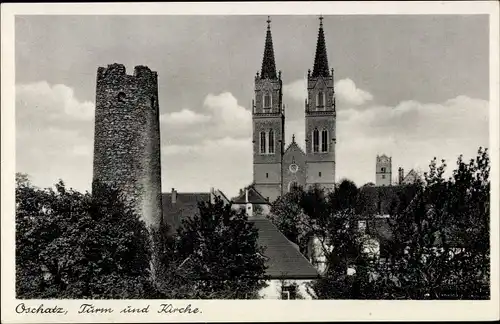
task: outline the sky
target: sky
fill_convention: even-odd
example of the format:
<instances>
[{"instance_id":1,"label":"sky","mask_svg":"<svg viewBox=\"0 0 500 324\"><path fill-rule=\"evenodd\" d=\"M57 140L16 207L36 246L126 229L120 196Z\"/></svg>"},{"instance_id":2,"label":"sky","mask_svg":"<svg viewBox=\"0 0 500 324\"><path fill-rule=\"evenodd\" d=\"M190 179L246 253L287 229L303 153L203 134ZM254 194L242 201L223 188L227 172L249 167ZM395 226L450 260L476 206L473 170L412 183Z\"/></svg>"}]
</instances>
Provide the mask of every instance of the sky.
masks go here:
<instances>
[{"instance_id":1,"label":"sky","mask_svg":"<svg viewBox=\"0 0 500 324\"><path fill-rule=\"evenodd\" d=\"M252 182L251 103L254 93L254 75L260 70L264 48L267 16L17 16L15 22L16 100L16 171L29 174L33 183L40 187L49 187L61 179L69 186L82 191L91 190L95 93L97 67L115 63L124 64L131 75L135 65L145 65L158 72L161 139L162 191L167 192L174 188L180 192L207 192L213 186L232 196ZM472 159L480 146L487 147L489 142L489 48L488 15L348 15L344 16L326 15L323 21L330 68L334 68L337 111L336 179L352 179L358 186L375 181L375 160L378 153L392 156L394 179L400 166L407 172L413 168L424 172L433 157L446 160L451 170L459 154ZM304 105L307 69L312 69L319 24L318 16L273 16L271 26L277 69L282 71L284 103L286 107L286 142L290 143L293 133L299 145L304 146Z\"/></svg>"}]
</instances>

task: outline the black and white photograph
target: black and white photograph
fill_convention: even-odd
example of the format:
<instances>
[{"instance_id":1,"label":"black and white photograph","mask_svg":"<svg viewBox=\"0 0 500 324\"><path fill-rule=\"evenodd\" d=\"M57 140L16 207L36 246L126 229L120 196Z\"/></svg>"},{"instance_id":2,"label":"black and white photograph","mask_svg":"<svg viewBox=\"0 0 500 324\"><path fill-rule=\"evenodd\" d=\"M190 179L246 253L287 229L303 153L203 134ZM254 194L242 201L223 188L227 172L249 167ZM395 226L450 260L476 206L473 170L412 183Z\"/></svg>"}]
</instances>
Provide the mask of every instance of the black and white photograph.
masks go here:
<instances>
[{"instance_id":1,"label":"black and white photograph","mask_svg":"<svg viewBox=\"0 0 500 324\"><path fill-rule=\"evenodd\" d=\"M12 180L8 187L2 179L2 204L12 202L12 211L2 213L2 251L12 252L10 281L13 315L44 312L49 303L78 301L74 313L104 315L111 309L96 301L128 300L112 313L201 313L202 300L252 300L353 301L498 301L498 199L498 137L498 108L498 69L492 69L491 53L498 53L498 31L492 32L492 16L498 27L498 4L489 6L495 14L460 11L456 13L336 13L332 2L315 3L317 10L299 10L307 3L294 3L295 13L275 10L287 3L274 3L273 11L262 4L258 13L241 10L236 14L199 11L171 14L164 12L103 11L80 14L68 5L68 13L13 14L10 68L11 101L2 100L2 119L9 109L11 134L2 126L2 145L12 146L12 151L2 150L2 176ZM281 307L300 313L300 303ZM133 306L145 300L150 302L146 308ZM7 52L2 39L2 62ZM5 168L4 160L9 159L12 170ZM2 256L2 284L5 260Z\"/></svg>"}]
</instances>

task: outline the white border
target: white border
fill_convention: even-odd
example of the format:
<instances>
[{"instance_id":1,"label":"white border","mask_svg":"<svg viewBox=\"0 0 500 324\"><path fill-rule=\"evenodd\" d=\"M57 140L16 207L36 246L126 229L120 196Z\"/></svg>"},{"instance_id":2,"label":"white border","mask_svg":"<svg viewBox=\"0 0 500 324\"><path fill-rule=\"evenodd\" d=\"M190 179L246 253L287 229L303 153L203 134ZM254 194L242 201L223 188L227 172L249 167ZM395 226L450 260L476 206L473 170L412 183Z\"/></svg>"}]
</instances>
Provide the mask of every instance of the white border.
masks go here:
<instances>
[{"instance_id":1,"label":"white border","mask_svg":"<svg viewBox=\"0 0 500 324\"><path fill-rule=\"evenodd\" d=\"M2 4L1 19L1 56L2 60L1 91L1 205L2 245L1 310L2 322L8 323L59 322L134 322L140 321L157 322L234 321L268 321L397 320L491 320L499 318L499 285L498 271L499 221L498 217L500 192L499 183L499 73L499 6L497 1L457 2L293 2L281 3L271 2L233 3L151 3L33 4ZM492 164L491 173L491 251L491 301L268 301L186 301L170 301L177 306L190 304L201 309L203 313L178 315L158 314L154 310L167 301L117 301L93 301L97 307L112 307L116 309L130 305L137 307L151 305L149 314L125 315L116 312L111 315L80 315L76 313L82 301L29 301L30 305L60 306L69 310L68 315L20 315L15 313L15 306L22 301L15 300L14 277L14 244L15 240L14 207L15 134L14 103L15 66L14 57L14 15L28 15L52 14L57 15L141 15L145 14L166 15L188 14L193 15L207 15L224 14L301 15L406 14L490 14L490 155Z\"/></svg>"}]
</instances>

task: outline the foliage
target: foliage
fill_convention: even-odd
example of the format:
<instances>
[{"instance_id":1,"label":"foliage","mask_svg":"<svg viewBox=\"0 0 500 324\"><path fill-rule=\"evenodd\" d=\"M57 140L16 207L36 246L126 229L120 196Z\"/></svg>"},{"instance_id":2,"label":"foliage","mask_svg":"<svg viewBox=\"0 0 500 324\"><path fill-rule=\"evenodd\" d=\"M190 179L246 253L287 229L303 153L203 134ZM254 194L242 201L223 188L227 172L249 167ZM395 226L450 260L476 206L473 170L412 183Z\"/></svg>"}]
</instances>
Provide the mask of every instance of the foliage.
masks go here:
<instances>
[{"instance_id":1,"label":"foliage","mask_svg":"<svg viewBox=\"0 0 500 324\"><path fill-rule=\"evenodd\" d=\"M92 195L88 193L82 194L71 189L67 189L62 181L56 184L54 189L40 189L33 187L26 178L19 175L16 190L16 297L25 299L40 298L84 299L89 298L147 298L152 290L149 278L150 263L149 252L149 234L143 222L132 212L123 205L120 192L115 189L96 183Z\"/></svg>"},{"instance_id":2,"label":"foliage","mask_svg":"<svg viewBox=\"0 0 500 324\"><path fill-rule=\"evenodd\" d=\"M229 205L225 205L219 198L213 203L200 203L199 208L199 214L185 220L174 236L168 236L165 229L160 230L154 237L161 255L159 262L162 274L159 278L159 290L163 293L165 298L196 298L235 299L256 298L259 290L265 286L265 262L262 249L257 244L258 233L244 211L235 212Z\"/></svg>"},{"instance_id":3,"label":"foliage","mask_svg":"<svg viewBox=\"0 0 500 324\"><path fill-rule=\"evenodd\" d=\"M392 228L394 238L388 261L384 268L378 270L379 277L376 283L393 298L430 299L470 299L489 298L490 253L489 238L489 210L490 206L489 157L486 149L479 148L477 157L465 163L461 155L457 161L457 167L450 178L444 179L446 165L444 159L439 166L435 157L430 164L428 172L424 174L425 180L419 187L416 195L409 205L399 205L393 217Z\"/></svg>"},{"instance_id":4,"label":"foliage","mask_svg":"<svg viewBox=\"0 0 500 324\"><path fill-rule=\"evenodd\" d=\"M326 266L321 279L314 281L313 288L317 298L364 299L489 299L490 253L489 239L490 203L489 158L487 150L480 148L476 158L466 162L459 156L456 168L450 178L445 179L446 164L442 160L440 166L435 158L432 162L422 181L400 187L395 197L393 188L363 186L359 191L351 181L344 180L329 194L315 187L307 191L297 190L278 199L272 206L270 218L289 239L299 245L302 253L312 259L314 250L309 244L310 238L315 237L321 254L325 256ZM380 250L386 254L382 259L376 259L365 253L368 236L356 230L358 218L367 219L380 212L381 206L373 203L380 200L390 204L382 208L391 215L387 221L392 239L381 243Z\"/></svg>"}]
</instances>

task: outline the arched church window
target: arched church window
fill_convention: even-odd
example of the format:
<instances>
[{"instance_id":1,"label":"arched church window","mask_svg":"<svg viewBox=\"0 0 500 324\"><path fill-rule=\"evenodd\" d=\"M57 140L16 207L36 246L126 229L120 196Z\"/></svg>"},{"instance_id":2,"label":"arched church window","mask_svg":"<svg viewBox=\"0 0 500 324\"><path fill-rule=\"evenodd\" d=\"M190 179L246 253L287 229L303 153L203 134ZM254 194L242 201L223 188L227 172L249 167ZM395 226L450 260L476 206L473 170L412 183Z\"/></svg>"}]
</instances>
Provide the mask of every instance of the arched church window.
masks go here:
<instances>
[{"instance_id":1,"label":"arched church window","mask_svg":"<svg viewBox=\"0 0 500 324\"><path fill-rule=\"evenodd\" d=\"M312 135L313 139L313 152L319 152L319 131L316 129L315 128Z\"/></svg>"},{"instance_id":2,"label":"arched church window","mask_svg":"<svg viewBox=\"0 0 500 324\"><path fill-rule=\"evenodd\" d=\"M271 129L270 129L268 134L269 136L269 148L268 153L273 154L275 153L275 146L274 135L274 131Z\"/></svg>"},{"instance_id":3,"label":"arched church window","mask_svg":"<svg viewBox=\"0 0 500 324\"><path fill-rule=\"evenodd\" d=\"M260 135L260 152L261 154L265 154L266 152L266 134L265 132L261 132Z\"/></svg>"},{"instance_id":4,"label":"arched church window","mask_svg":"<svg viewBox=\"0 0 500 324\"><path fill-rule=\"evenodd\" d=\"M264 96L264 108L266 109L270 109L271 107L271 102L272 102L271 98L271 94L270 92L266 92Z\"/></svg>"},{"instance_id":5,"label":"arched church window","mask_svg":"<svg viewBox=\"0 0 500 324\"><path fill-rule=\"evenodd\" d=\"M325 93L323 91L319 91L317 95L317 105L316 105L318 109L324 108L325 104Z\"/></svg>"},{"instance_id":6,"label":"arched church window","mask_svg":"<svg viewBox=\"0 0 500 324\"><path fill-rule=\"evenodd\" d=\"M321 140L321 151L323 152L327 152L328 150L328 132L325 128L323 131L322 129Z\"/></svg>"}]
</instances>

